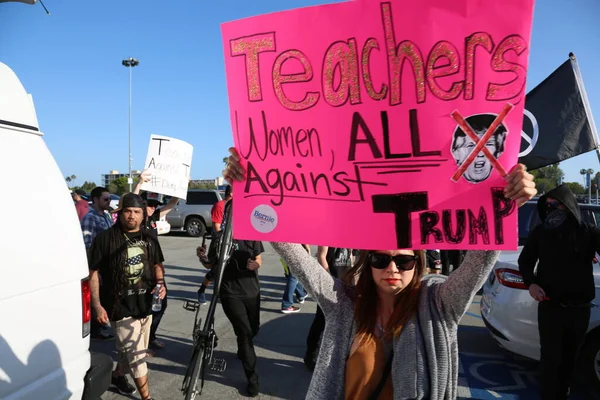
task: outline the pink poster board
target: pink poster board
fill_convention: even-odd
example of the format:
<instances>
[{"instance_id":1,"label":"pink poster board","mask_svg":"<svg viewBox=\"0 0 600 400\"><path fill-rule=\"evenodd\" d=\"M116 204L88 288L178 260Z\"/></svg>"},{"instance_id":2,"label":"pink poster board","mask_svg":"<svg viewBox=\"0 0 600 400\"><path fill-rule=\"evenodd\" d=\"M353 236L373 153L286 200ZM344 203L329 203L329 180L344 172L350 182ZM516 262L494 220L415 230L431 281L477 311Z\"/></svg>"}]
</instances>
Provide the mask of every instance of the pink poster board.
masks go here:
<instances>
[{"instance_id":1,"label":"pink poster board","mask_svg":"<svg viewBox=\"0 0 600 400\"><path fill-rule=\"evenodd\" d=\"M517 245L517 212L514 204L503 198L504 176L517 161L520 142L533 6L533 0L476 0L368 1L364 0L285 11L226 23L222 27L233 139L247 171L246 181L234 184L234 233L236 238L313 244L362 249L515 249Z\"/></svg>"}]
</instances>

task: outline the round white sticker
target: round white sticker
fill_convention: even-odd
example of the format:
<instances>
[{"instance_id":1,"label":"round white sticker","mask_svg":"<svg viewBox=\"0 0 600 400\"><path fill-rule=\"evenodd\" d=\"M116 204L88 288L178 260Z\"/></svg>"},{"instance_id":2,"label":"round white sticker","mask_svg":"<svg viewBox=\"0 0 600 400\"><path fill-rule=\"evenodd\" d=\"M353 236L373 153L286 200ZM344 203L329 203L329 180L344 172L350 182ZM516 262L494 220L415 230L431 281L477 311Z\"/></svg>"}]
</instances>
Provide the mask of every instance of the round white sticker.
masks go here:
<instances>
[{"instance_id":1,"label":"round white sticker","mask_svg":"<svg viewBox=\"0 0 600 400\"><path fill-rule=\"evenodd\" d=\"M270 233L276 228L278 221L277 213L271 206L264 204L255 207L250 216L252 226L259 232L264 233Z\"/></svg>"}]
</instances>

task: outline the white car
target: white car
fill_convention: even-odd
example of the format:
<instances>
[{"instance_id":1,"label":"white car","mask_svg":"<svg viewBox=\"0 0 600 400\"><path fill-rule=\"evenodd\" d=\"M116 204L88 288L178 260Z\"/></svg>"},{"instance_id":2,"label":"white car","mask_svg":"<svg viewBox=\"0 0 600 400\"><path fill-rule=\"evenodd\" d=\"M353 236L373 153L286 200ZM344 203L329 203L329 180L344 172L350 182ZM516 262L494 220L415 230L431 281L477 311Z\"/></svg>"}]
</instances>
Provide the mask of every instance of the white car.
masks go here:
<instances>
[{"instance_id":1,"label":"white car","mask_svg":"<svg viewBox=\"0 0 600 400\"><path fill-rule=\"evenodd\" d=\"M483 294L480 305L481 314L484 322L492 336L500 346L511 352L536 360L540 360L540 350L537 315L538 303L531 297L518 268L518 257L529 233L540 221L536 205L538 201L530 201L519 210L519 251L503 251L483 287ZM579 365L582 373L595 392L600 392L600 308L596 306L591 309L591 317L585 344L581 352ZM600 226L600 206L591 204L579 204L583 222L593 223ZM597 261L594 265L594 274L596 290L596 303L600 303L600 267Z\"/></svg>"}]
</instances>

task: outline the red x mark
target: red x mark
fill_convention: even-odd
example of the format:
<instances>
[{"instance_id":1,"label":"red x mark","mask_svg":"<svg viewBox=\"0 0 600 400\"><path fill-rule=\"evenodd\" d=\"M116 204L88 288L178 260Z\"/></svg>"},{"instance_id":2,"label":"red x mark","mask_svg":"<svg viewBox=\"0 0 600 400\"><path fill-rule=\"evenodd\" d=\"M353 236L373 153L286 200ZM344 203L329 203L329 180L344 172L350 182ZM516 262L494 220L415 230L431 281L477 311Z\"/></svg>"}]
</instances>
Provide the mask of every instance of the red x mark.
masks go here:
<instances>
[{"instance_id":1,"label":"red x mark","mask_svg":"<svg viewBox=\"0 0 600 400\"><path fill-rule=\"evenodd\" d=\"M480 140L478 137L470 126L457 110L451 113L452 117L466 134L474 141L476 145L474 149L452 177L452 181L457 182L462 176L475 159L482 150L485 156L485 157L489 159L493 167L497 169L502 178L508 176L505 170L499 162L490 152L487 148L486 145L492 135L514 107L511 103L506 103L499 115L495 119Z\"/></svg>"}]
</instances>

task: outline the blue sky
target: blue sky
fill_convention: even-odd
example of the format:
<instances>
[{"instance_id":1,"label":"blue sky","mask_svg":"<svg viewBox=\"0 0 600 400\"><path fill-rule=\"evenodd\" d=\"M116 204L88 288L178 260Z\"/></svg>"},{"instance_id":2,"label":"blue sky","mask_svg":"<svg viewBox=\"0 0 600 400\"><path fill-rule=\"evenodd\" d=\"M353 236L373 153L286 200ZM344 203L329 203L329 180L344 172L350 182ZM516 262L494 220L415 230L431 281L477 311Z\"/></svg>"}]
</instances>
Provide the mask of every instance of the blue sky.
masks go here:
<instances>
[{"instance_id":1,"label":"blue sky","mask_svg":"<svg viewBox=\"0 0 600 400\"><path fill-rule=\"evenodd\" d=\"M153 133L176 137L194 145L192 179L213 178L221 174L222 160L232 142L230 128L220 27L221 23L258 14L324 3L333 1L301 0L285 2L272 0L172 1L111 0L99 1L65 0L44 0L52 15L46 15L40 4L0 3L0 60L15 71L28 91L33 94L40 125L46 141L64 175L77 175L79 185L85 180L100 182L100 175L114 168L126 173L128 169L128 127L129 75L121 60L128 57L140 59L140 65L133 70L133 168L141 169L145 160L149 137ZM600 119L600 77L594 74L600 62L598 49L600 4L597 0L537 0L535 8L527 90L534 87L574 52L578 58L594 114ZM568 181L582 182L579 170L585 167L600 170L598 158L593 151L561 164Z\"/></svg>"}]
</instances>

